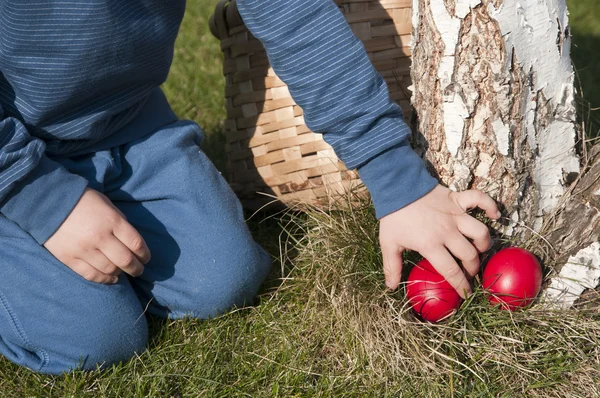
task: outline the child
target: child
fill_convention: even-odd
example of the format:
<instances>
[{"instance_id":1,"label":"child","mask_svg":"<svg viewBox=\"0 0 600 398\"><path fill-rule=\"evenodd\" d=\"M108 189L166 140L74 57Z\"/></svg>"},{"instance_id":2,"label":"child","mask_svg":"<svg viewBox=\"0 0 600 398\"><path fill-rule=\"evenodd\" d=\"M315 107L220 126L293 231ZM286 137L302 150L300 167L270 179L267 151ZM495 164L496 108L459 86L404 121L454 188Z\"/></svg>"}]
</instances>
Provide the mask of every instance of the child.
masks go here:
<instances>
[{"instance_id":1,"label":"child","mask_svg":"<svg viewBox=\"0 0 600 398\"><path fill-rule=\"evenodd\" d=\"M269 256L253 240L243 220L241 205L198 146L203 138L200 128L190 121L177 121L158 85L165 81L172 58L174 41L185 9L185 0L87 0L31 2L26 0L0 0L0 321L0 353L13 362L42 373L58 374L76 368L89 369L125 360L146 347L147 329L144 313L175 319L185 316L209 318L251 301L270 268ZM409 132L398 106L389 100L386 85L374 69L334 3L329 0L238 0L239 11L251 31L264 43L275 71L288 85L296 101L303 107L308 127L322 133L348 167L357 169L372 195L380 224L380 236L387 286L395 290L400 280L402 250L419 250L462 295L469 294L468 279L479 270L478 253L487 250L490 244L486 226L464 213L467 208L482 207L492 219L500 216L493 200L478 191L454 193L436 183L408 144ZM450 254L462 261L466 276Z\"/></svg>"}]
</instances>

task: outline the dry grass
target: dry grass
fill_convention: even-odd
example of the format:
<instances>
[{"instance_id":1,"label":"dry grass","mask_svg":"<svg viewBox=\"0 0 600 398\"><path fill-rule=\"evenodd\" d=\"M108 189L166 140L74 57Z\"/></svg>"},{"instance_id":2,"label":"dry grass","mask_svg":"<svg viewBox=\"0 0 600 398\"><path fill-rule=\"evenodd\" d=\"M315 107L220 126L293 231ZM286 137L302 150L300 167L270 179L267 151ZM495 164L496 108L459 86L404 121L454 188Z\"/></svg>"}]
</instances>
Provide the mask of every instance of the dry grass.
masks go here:
<instances>
[{"instance_id":1,"label":"dry grass","mask_svg":"<svg viewBox=\"0 0 600 398\"><path fill-rule=\"evenodd\" d=\"M592 307L585 310L554 310L538 304L527 310L514 312L501 311L488 305L480 288L462 307L458 314L447 322L440 324L422 323L410 312L401 290L392 294L385 290L377 241L377 225L369 204L365 202L363 206L325 212L314 208L304 217L294 219L292 234L303 237L294 243L298 254L293 260L295 267L286 283L280 288L306 295L303 318L314 324L305 326L306 330L323 330L323 323L329 324L329 343L325 351L328 362L337 364L339 373L348 374L367 369L362 381L372 385L385 386L388 390L423 396L600 396L600 326L597 308Z\"/></svg>"}]
</instances>

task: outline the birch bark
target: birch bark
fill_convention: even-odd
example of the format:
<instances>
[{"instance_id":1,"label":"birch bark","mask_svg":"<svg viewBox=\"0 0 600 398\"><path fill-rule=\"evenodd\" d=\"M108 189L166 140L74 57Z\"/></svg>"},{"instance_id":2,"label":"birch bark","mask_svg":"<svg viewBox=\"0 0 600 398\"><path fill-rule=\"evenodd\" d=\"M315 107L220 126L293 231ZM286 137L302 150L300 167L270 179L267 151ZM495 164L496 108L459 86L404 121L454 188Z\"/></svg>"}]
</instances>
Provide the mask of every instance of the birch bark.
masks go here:
<instances>
[{"instance_id":1,"label":"birch bark","mask_svg":"<svg viewBox=\"0 0 600 398\"><path fill-rule=\"evenodd\" d=\"M549 262L555 265L556 274L545 292L546 297L563 306L570 306L585 289L596 287L600 281L599 209L600 199L599 167L594 167L595 149L588 154L578 135L574 97L574 73L570 58L570 39L566 0L413 0L412 81L412 102L418 116L414 144L444 183L454 190L479 189L489 194L501 204L507 222L500 232L522 242L534 237L544 241Z\"/></svg>"}]
</instances>

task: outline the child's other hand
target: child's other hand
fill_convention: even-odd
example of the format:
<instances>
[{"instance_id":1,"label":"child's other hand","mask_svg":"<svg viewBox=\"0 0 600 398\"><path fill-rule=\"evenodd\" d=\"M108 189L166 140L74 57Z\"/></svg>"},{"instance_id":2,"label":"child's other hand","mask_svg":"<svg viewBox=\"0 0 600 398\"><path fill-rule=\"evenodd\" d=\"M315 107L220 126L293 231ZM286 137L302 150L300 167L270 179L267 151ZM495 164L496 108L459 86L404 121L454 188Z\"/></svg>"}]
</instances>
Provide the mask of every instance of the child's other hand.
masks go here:
<instances>
[{"instance_id":1,"label":"child's other hand","mask_svg":"<svg viewBox=\"0 0 600 398\"><path fill-rule=\"evenodd\" d=\"M501 216L495 202L487 195L479 191L473 190L456 193L438 184L436 188L420 199L401 209L382 218L380 222L380 242L383 258L384 272L387 286L393 290L399 286L402 267L402 251L407 250L415 250L428 260L434 267L456 290L464 299L471 291L465 272L471 277L477 274L480 265L478 254L489 249L492 244L487 226L466 213L467 209L478 207L484 210L489 218L497 219ZM461 260L464 270L457 264L452 255Z\"/></svg>"},{"instance_id":2,"label":"child's other hand","mask_svg":"<svg viewBox=\"0 0 600 398\"><path fill-rule=\"evenodd\" d=\"M143 271L143 265L150 260L150 252L144 240L134 227L128 223L125 217L111 202L107 197L92 189L87 189L68 217L44 245L57 259L87 280L100 283L116 283L121 270L132 276L139 276Z\"/></svg>"}]
</instances>

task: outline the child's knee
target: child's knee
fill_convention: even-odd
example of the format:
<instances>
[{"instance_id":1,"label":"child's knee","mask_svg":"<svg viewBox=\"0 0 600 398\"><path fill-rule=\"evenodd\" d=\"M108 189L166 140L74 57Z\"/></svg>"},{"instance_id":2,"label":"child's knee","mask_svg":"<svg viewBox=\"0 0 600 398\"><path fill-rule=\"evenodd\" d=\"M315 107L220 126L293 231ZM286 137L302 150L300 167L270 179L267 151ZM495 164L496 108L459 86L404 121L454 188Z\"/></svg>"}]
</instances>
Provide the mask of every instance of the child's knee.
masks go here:
<instances>
[{"instance_id":1,"label":"child's knee","mask_svg":"<svg viewBox=\"0 0 600 398\"><path fill-rule=\"evenodd\" d=\"M109 325L100 331L91 331L91 338L81 345L81 353L79 359L78 367L87 370L93 370L99 367L105 368L105 367L132 359L136 354L140 354L146 349L148 338L148 329L145 317L142 314L140 318L135 324L125 323L116 323Z\"/></svg>"},{"instance_id":2,"label":"child's knee","mask_svg":"<svg viewBox=\"0 0 600 398\"><path fill-rule=\"evenodd\" d=\"M182 288L172 301L172 305L168 305L169 317L174 318L189 316L205 319L217 316L235 308L251 305L260 287L266 278L271 268L271 260L269 254L252 241L250 247L245 248L238 245L233 245L224 251L224 255L218 260L216 258L210 274L203 274L203 269L198 269L198 274L186 280L186 286Z\"/></svg>"},{"instance_id":3,"label":"child's knee","mask_svg":"<svg viewBox=\"0 0 600 398\"><path fill-rule=\"evenodd\" d=\"M127 316L123 317L119 316L120 308L112 308L113 315L102 316L91 321L83 333L77 333L71 336L63 336L65 341L57 343L55 347L48 347L47 364L37 371L43 373L58 374L76 369L89 370L94 370L98 368L104 368L113 364L127 361L136 355L142 353L146 348L148 337L148 328L146 320L143 314L137 320ZM86 320L82 319L82 324L86 325Z\"/></svg>"},{"instance_id":4,"label":"child's knee","mask_svg":"<svg viewBox=\"0 0 600 398\"><path fill-rule=\"evenodd\" d=\"M235 307L239 308L248 305L252 305L256 296L270 269L271 261L269 257L266 253L257 251L256 255L248 260L247 264L241 264L231 267L230 272L214 280L213 285L212 305L207 308L209 317L223 313Z\"/></svg>"}]
</instances>

